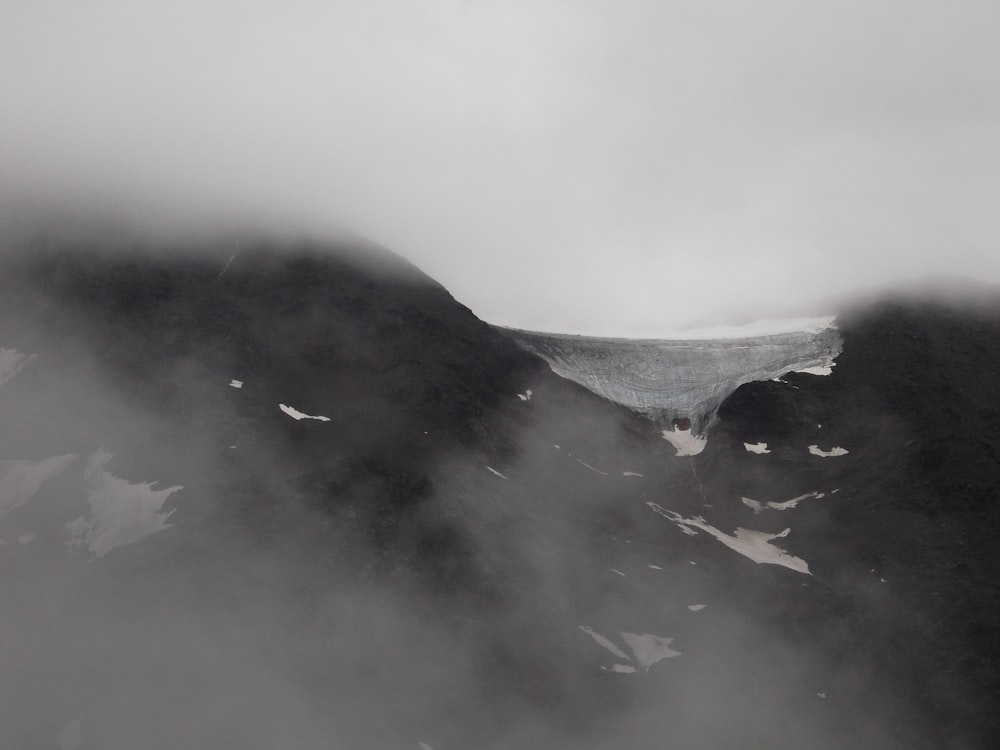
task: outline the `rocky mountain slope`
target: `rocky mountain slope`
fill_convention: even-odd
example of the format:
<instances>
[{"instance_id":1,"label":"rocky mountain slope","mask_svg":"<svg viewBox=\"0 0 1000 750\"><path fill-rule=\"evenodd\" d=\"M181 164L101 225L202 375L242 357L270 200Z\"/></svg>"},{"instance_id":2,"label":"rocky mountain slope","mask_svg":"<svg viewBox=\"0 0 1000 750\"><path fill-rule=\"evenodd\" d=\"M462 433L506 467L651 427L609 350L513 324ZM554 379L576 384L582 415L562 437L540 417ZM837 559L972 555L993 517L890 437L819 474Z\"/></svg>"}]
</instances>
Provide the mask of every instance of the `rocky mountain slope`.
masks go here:
<instances>
[{"instance_id":1,"label":"rocky mountain slope","mask_svg":"<svg viewBox=\"0 0 1000 750\"><path fill-rule=\"evenodd\" d=\"M995 555L1000 327L995 304L969 309L911 299L886 300L839 316L843 349L830 376L799 374L742 385L722 403L702 452L681 456L651 421L554 374L545 363L478 319L432 280L387 251L362 245L251 238L172 241L90 236L8 243L0 257L0 634L5 676L0 685L0 745L12 747L104 748L119 747L597 748L618 747L991 747L998 734Z\"/></svg>"}]
</instances>

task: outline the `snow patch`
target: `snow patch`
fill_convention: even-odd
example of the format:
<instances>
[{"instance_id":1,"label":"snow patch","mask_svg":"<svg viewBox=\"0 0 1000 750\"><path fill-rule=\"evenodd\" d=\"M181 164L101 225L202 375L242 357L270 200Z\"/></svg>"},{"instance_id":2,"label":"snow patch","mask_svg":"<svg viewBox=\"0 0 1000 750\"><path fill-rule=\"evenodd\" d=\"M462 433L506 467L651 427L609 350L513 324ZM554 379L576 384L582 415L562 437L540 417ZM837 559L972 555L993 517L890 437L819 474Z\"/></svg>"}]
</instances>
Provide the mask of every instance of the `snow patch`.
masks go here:
<instances>
[{"instance_id":1,"label":"snow patch","mask_svg":"<svg viewBox=\"0 0 1000 750\"><path fill-rule=\"evenodd\" d=\"M600 474L604 476L608 476L608 473L600 470L594 467L578 458L577 457L577 462L596 473Z\"/></svg>"},{"instance_id":2,"label":"snow patch","mask_svg":"<svg viewBox=\"0 0 1000 750\"><path fill-rule=\"evenodd\" d=\"M161 512L164 501L182 487L176 486L161 490L152 490L153 482L131 483L104 470L104 466L113 455L100 449L89 458L84 471L84 478L88 487L87 499L90 509L90 517L81 516L65 525L71 536L69 546L85 548L100 558L115 548L137 542L168 527L167 520L175 511Z\"/></svg>"},{"instance_id":3,"label":"snow patch","mask_svg":"<svg viewBox=\"0 0 1000 750\"><path fill-rule=\"evenodd\" d=\"M808 449L810 454L822 457L833 457L847 455L849 451L839 446L834 446L828 451L824 451L814 444L815 445L810 445Z\"/></svg>"},{"instance_id":4,"label":"snow patch","mask_svg":"<svg viewBox=\"0 0 1000 750\"><path fill-rule=\"evenodd\" d=\"M687 528L689 533L696 533L695 528L712 536L731 549L759 564L776 564L806 574L811 575L806 562L800 558L791 555L772 544L772 540L785 537L791 532L788 528L778 534L774 534L741 528L736 528L731 536L710 525L701 517L688 519L673 511L664 508L653 502L647 502L647 507L681 527Z\"/></svg>"},{"instance_id":5,"label":"snow patch","mask_svg":"<svg viewBox=\"0 0 1000 750\"><path fill-rule=\"evenodd\" d=\"M760 455L761 454L767 454L771 452L767 447L768 443L764 442L753 443L753 444L744 442L743 444L746 451L752 453Z\"/></svg>"},{"instance_id":6,"label":"snow patch","mask_svg":"<svg viewBox=\"0 0 1000 750\"><path fill-rule=\"evenodd\" d=\"M627 660L631 658L620 649L610 640L604 636L598 633L588 626L580 625L579 629L591 637L594 641L617 657Z\"/></svg>"},{"instance_id":7,"label":"snow patch","mask_svg":"<svg viewBox=\"0 0 1000 750\"><path fill-rule=\"evenodd\" d=\"M651 569L658 570L663 570L663 568L659 566L655 565L648 565L647 567Z\"/></svg>"},{"instance_id":8,"label":"snow patch","mask_svg":"<svg viewBox=\"0 0 1000 750\"><path fill-rule=\"evenodd\" d=\"M532 389L527 389L524 394L518 393L517 398L522 401L530 401L532 397Z\"/></svg>"},{"instance_id":9,"label":"snow patch","mask_svg":"<svg viewBox=\"0 0 1000 750\"><path fill-rule=\"evenodd\" d=\"M243 386L243 381L237 380L236 381L235 379L230 381L229 386L237 389L241 389Z\"/></svg>"},{"instance_id":10,"label":"snow patch","mask_svg":"<svg viewBox=\"0 0 1000 750\"><path fill-rule=\"evenodd\" d=\"M794 508L803 500L813 498L821 498L825 495L821 493L813 491L782 502L767 502L765 507L779 511Z\"/></svg>"},{"instance_id":11,"label":"snow patch","mask_svg":"<svg viewBox=\"0 0 1000 750\"><path fill-rule=\"evenodd\" d=\"M627 577L626 574L616 569L610 568L609 567L609 571L614 573L622 577Z\"/></svg>"},{"instance_id":12,"label":"snow patch","mask_svg":"<svg viewBox=\"0 0 1000 750\"><path fill-rule=\"evenodd\" d=\"M489 466L484 467L492 473L498 477L502 479L506 480L509 478L500 472Z\"/></svg>"},{"instance_id":13,"label":"snow patch","mask_svg":"<svg viewBox=\"0 0 1000 750\"><path fill-rule=\"evenodd\" d=\"M31 543L37 539L37 535L33 533L18 535L17 539L18 543L25 546Z\"/></svg>"},{"instance_id":14,"label":"snow patch","mask_svg":"<svg viewBox=\"0 0 1000 750\"><path fill-rule=\"evenodd\" d=\"M36 493L44 482L62 472L77 458L76 454L69 454L36 461L15 460L11 461L0 461L0 518L10 511L22 505Z\"/></svg>"},{"instance_id":15,"label":"snow patch","mask_svg":"<svg viewBox=\"0 0 1000 750\"><path fill-rule=\"evenodd\" d=\"M796 370L794 372L821 376L828 376L832 374L832 368L835 364L832 360L829 364L825 365L808 367Z\"/></svg>"},{"instance_id":16,"label":"snow patch","mask_svg":"<svg viewBox=\"0 0 1000 750\"><path fill-rule=\"evenodd\" d=\"M312 416L299 411L293 407L283 404L279 404L279 408L285 413L298 421L305 419L310 419L328 422L331 421L329 417L323 416Z\"/></svg>"},{"instance_id":17,"label":"snow patch","mask_svg":"<svg viewBox=\"0 0 1000 750\"><path fill-rule=\"evenodd\" d=\"M11 379L35 359L37 355L26 355L22 354L16 350L0 347L0 385Z\"/></svg>"},{"instance_id":18,"label":"snow patch","mask_svg":"<svg viewBox=\"0 0 1000 750\"><path fill-rule=\"evenodd\" d=\"M602 670L611 672L628 674L635 673L636 669L632 666L616 663L609 668L605 667L602 667Z\"/></svg>"},{"instance_id":19,"label":"snow patch","mask_svg":"<svg viewBox=\"0 0 1000 750\"><path fill-rule=\"evenodd\" d=\"M795 508L802 500L813 498L820 498L824 497L824 493L813 491L782 502L775 502L771 501L764 503L745 497L740 497L743 504L752 509L754 513L758 513L765 509L784 510Z\"/></svg>"},{"instance_id":20,"label":"snow patch","mask_svg":"<svg viewBox=\"0 0 1000 750\"><path fill-rule=\"evenodd\" d=\"M693 435L690 429L686 430L680 430L675 427L673 430L662 430L662 437L670 443L676 450L676 456L692 456L700 454L704 449L707 443L707 439Z\"/></svg>"},{"instance_id":21,"label":"snow patch","mask_svg":"<svg viewBox=\"0 0 1000 750\"><path fill-rule=\"evenodd\" d=\"M708 606L705 604L691 604L693 605L688 605L688 609L693 612L697 612L702 610Z\"/></svg>"},{"instance_id":22,"label":"snow patch","mask_svg":"<svg viewBox=\"0 0 1000 750\"><path fill-rule=\"evenodd\" d=\"M640 473L629 471L624 471L623 470L622 475L626 477L644 477L644 475Z\"/></svg>"},{"instance_id":23,"label":"snow patch","mask_svg":"<svg viewBox=\"0 0 1000 750\"><path fill-rule=\"evenodd\" d=\"M647 634L638 635L626 632L621 632L622 640L633 650L634 660L642 669L647 670L654 664L664 659L678 656L682 653L669 648L674 639Z\"/></svg>"}]
</instances>

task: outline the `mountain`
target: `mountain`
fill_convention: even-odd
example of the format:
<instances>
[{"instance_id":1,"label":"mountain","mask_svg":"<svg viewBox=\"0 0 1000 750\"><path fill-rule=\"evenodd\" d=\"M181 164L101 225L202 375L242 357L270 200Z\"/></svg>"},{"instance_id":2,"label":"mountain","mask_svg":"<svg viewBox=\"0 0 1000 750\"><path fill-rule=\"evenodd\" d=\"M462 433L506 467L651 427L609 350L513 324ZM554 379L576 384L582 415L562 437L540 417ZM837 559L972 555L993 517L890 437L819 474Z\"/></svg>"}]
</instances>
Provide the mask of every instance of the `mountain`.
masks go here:
<instances>
[{"instance_id":1,"label":"mountain","mask_svg":"<svg viewBox=\"0 0 1000 750\"><path fill-rule=\"evenodd\" d=\"M528 343L542 335L491 328L413 266L370 243L243 236L167 240L123 234L10 239L0 253L0 629L5 675L0 685L0 746L47 748L186 747L519 748L697 747L870 748L992 747L998 737L996 505L1000 411L994 383L1000 358L1000 303L990 291L974 306L923 298L880 298L837 316L837 357L830 375L778 371L751 383L741 376L761 341L699 351L678 362L662 347L662 367L713 382L697 364L700 356L718 364L720 397L704 414L641 414L604 398L641 344L601 345L610 364L581 384L558 376ZM813 334L781 345L813 347Z\"/></svg>"}]
</instances>

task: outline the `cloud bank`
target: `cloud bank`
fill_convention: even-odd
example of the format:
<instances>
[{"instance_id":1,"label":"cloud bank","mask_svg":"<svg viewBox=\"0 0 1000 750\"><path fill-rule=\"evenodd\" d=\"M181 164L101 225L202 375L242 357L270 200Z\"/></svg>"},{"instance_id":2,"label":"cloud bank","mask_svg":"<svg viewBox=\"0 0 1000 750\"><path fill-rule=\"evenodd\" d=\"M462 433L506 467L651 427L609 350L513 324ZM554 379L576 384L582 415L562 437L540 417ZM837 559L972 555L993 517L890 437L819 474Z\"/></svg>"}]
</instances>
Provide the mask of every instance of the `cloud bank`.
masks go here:
<instances>
[{"instance_id":1,"label":"cloud bank","mask_svg":"<svg viewBox=\"0 0 1000 750\"><path fill-rule=\"evenodd\" d=\"M991 2L758 2L399 2L130 2L41 2L0 7L0 198L9 205L57 203L114 210L153 222L246 222L325 229L348 227L391 247L417 263L486 320L519 327L610 334L655 335L726 312L803 307L817 298L905 276L952 272L1000 282L1000 221L994 208L1000 195L1000 57L992 38L1000 10Z\"/></svg>"}]
</instances>

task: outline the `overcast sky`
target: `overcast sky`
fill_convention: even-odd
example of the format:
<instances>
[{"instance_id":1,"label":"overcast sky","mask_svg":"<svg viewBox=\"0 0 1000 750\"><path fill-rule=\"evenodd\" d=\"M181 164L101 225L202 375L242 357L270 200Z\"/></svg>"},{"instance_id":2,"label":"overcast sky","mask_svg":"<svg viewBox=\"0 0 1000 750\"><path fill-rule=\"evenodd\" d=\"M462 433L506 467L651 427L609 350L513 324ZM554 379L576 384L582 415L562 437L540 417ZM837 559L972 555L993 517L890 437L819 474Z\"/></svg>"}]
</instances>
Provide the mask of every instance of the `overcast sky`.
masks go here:
<instances>
[{"instance_id":1,"label":"overcast sky","mask_svg":"<svg viewBox=\"0 0 1000 750\"><path fill-rule=\"evenodd\" d=\"M485 320L535 329L654 335L724 312L797 306L844 290L914 275L948 271L1000 282L1000 4L993 0L713 0L630 2L372 1L143 0L0 0L0 195L83 201L170 217L230 219L240 215L311 226L347 225L415 261Z\"/></svg>"}]
</instances>

